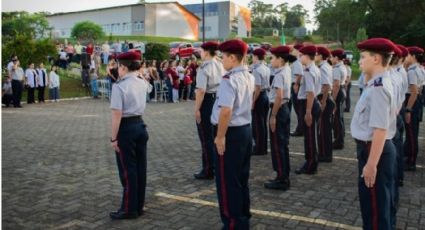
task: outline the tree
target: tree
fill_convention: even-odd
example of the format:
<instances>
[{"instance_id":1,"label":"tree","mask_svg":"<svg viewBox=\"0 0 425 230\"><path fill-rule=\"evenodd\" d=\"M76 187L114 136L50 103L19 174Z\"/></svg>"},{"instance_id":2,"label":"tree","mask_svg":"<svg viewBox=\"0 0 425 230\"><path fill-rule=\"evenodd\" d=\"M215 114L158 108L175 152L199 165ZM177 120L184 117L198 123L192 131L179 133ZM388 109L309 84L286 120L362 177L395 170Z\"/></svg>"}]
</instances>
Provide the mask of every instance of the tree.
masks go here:
<instances>
[{"instance_id":1,"label":"tree","mask_svg":"<svg viewBox=\"0 0 425 230\"><path fill-rule=\"evenodd\" d=\"M46 18L47 13L43 12L31 14L24 11L18 12L2 12L2 33L3 41L7 41L13 39L18 35L26 36L31 39L42 38L48 37L52 29L49 24Z\"/></svg>"},{"instance_id":2,"label":"tree","mask_svg":"<svg viewBox=\"0 0 425 230\"><path fill-rule=\"evenodd\" d=\"M3 60L8 60L12 54L18 55L19 59L21 63L21 66L25 67L32 63L36 63L47 62L47 56L56 57L57 51L55 46L52 40L48 39L41 39L37 40L31 39L28 35L22 34L17 34L13 40L6 41L2 48L2 56Z\"/></svg>"},{"instance_id":3,"label":"tree","mask_svg":"<svg viewBox=\"0 0 425 230\"><path fill-rule=\"evenodd\" d=\"M285 27L288 28L303 27L307 21L306 18L308 18L308 12L302 5L298 4L294 6L286 13Z\"/></svg>"},{"instance_id":4,"label":"tree","mask_svg":"<svg viewBox=\"0 0 425 230\"><path fill-rule=\"evenodd\" d=\"M343 47L345 43L354 39L358 29L364 26L364 24L367 6L362 0L315 0L315 7L314 11L316 15L316 22L319 26L317 32L328 39L339 41Z\"/></svg>"},{"instance_id":5,"label":"tree","mask_svg":"<svg viewBox=\"0 0 425 230\"><path fill-rule=\"evenodd\" d=\"M93 22L89 21L84 21L75 24L71 31L71 37L73 37L79 40L87 41L96 40L105 36L105 35L101 26Z\"/></svg>"}]
</instances>

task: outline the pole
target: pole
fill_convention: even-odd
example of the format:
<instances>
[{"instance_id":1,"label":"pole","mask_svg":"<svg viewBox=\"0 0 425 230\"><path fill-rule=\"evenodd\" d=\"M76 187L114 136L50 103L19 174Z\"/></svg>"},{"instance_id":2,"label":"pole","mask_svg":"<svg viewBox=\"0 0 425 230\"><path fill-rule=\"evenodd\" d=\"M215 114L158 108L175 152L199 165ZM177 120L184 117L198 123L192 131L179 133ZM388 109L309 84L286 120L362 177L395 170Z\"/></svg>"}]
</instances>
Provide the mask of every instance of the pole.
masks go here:
<instances>
[{"instance_id":1,"label":"pole","mask_svg":"<svg viewBox=\"0 0 425 230\"><path fill-rule=\"evenodd\" d=\"M202 0L202 41L204 44L205 40L205 2L206 1Z\"/></svg>"}]
</instances>

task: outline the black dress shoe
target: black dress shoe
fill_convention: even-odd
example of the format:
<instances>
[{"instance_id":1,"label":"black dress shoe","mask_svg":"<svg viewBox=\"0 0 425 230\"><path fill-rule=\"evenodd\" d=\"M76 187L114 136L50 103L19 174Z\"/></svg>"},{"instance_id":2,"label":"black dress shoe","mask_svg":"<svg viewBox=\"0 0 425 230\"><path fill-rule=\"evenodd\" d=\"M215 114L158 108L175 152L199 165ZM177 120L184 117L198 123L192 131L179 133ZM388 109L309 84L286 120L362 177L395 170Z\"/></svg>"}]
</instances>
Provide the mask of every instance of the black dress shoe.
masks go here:
<instances>
[{"instance_id":1,"label":"black dress shoe","mask_svg":"<svg viewBox=\"0 0 425 230\"><path fill-rule=\"evenodd\" d=\"M139 215L138 211L137 213L126 213L120 210L117 211L113 212L112 212L109 214L110 218L114 220L129 219L134 219L138 217Z\"/></svg>"},{"instance_id":2,"label":"black dress shoe","mask_svg":"<svg viewBox=\"0 0 425 230\"><path fill-rule=\"evenodd\" d=\"M139 210L138 212L138 216L142 216L144 213L144 211L143 210Z\"/></svg>"},{"instance_id":3,"label":"black dress shoe","mask_svg":"<svg viewBox=\"0 0 425 230\"><path fill-rule=\"evenodd\" d=\"M292 136L304 136L304 134L300 131L295 131L290 134Z\"/></svg>"},{"instance_id":4,"label":"black dress shoe","mask_svg":"<svg viewBox=\"0 0 425 230\"><path fill-rule=\"evenodd\" d=\"M405 186L404 185L404 181L403 180L399 180L398 182L398 186L401 187Z\"/></svg>"},{"instance_id":5,"label":"black dress shoe","mask_svg":"<svg viewBox=\"0 0 425 230\"><path fill-rule=\"evenodd\" d=\"M320 162L331 163L332 161L332 157L318 157L318 162Z\"/></svg>"},{"instance_id":6,"label":"black dress shoe","mask_svg":"<svg viewBox=\"0 0 425 230\"><path fill-rule=\"evenodd\" d=\"M296 170L295 171L296 174L303 174L312 175L317 173L317 169L316 169L309 171L304 167L302 167Z\"/></svg>"},{"instance_id":7,"label":"black dress shoe","mask_svg":"<svg viewBox=\"0 0 425 230\"><path fill-rule=\"evenodd\" d=\"M344 108L344 112L349 113L350 111L351 110L345 109Z\"/></svg>"},{"instance_id":8,"label":"black dress shoe","mask_svg":"<svg viewBox=\"0 0 425 230\"><path fill-rule=\"evenodd\" d=\"M265 183L264 182L264 187L268 189L273 189L286 191L287 190L290 188L290 184L289 179L284 179L286 180L279 180L269 181Z\"/></svg>"},{"instance_id":9,"label":"black dress shoe","mask_svg":"<svg viewBox=\"0 0 425 230\"><path fill-rule=\"evenodd\" d=\"M20 105L16 106L13 107L17 108L24 108Z\"/></svg>"},{"instance_id":10,"label":"black dress shoe","mask_svg":"<svg viewBox=\"0 0 425 230\"><path fill-rule=\"evenodd\" d=\"M205 172L202 172L194 174L194 178L200 180L210 180L214 179L214 178L213 174L208 174L210 175L203 173Z\"/></svg>"}]
</instances>

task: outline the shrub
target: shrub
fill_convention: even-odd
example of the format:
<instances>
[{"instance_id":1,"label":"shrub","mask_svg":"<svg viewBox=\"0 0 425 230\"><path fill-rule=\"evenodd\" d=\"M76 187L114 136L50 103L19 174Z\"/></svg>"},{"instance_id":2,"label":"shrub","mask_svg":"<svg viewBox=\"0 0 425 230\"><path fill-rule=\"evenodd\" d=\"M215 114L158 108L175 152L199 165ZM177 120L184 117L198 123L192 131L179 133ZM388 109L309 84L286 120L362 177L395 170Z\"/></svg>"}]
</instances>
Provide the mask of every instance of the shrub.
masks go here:
<instances>
[{"instance_id":1,"label":"shrub","mask_svg":"<svg viewBox=\"0 0 425 230\"><path fill-rule=\"evenodd\" d=\"M169 46L165 44L157 43L148 43L145 48L146 53L144 55L146 60L165 60L169 58Z\"/></svg>"}]
</instances>

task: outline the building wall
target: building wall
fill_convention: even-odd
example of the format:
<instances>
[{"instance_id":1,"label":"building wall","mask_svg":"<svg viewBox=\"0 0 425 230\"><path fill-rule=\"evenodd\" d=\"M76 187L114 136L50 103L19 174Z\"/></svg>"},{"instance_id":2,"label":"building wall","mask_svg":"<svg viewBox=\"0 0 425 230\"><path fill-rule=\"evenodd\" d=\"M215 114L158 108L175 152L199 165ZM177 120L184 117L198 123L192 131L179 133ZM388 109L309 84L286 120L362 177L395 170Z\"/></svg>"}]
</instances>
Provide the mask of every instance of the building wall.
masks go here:
<instances>
[{"instance_id":1,"label":"building wall","mask_svg":"<svg viewBox=\"0 0 425 230\"><path fill-rule=\"evenodd\" d=\"M237 37L245 37L250 36L251 27L250 16L250 11L248 8L239 6L231 1L224 1L226 2L221 2L205 3L205 37L209 39L213 38L226 39L232 31L232 27L233 25L237 27L236 32ZM191 4L185 6L188 10L195 14L202 19L202 4ZM202 21L200 21L200 36L202 36ZM232 23L235 18L237 18L237 24Z\"/></svg>"},{"instance_id":2,"label":"building wall","mask_svg":"<svg viewBox=\"0 0 425 230\"><path fill-rule=\"evenodd\" d=\"M170 3L168 4L162 4L157 7L155 17L156 15L156 36L163 36L178 37L195 40L198 39L199 31L199 21L192 15L187 12L176 4Z\"/></svg>"},{"instance_id":3,"label":"building wall","mask_svg":"<svg viewBox=\"0 0 425 230\"><path fill-rule=\"evenodd\" d=\"M84 21L91 21L96 23L102 26L106 34L112 33L118 35L130 35L132 32L132 27L133 25L131 17L131 7L121 7L123 8L103 9L105 10L83 12L79 12L67 14L50 16L46 18L54 29L55 36L62 37L70 37L72 28L76 23Z\"/></svg>"},{"instance_id":4,"label":"building wall","mask_svg":"<svg viewBox=\"0 0 425 230\"><path fill-rule=\"evenodd\" d=\"M131 31L131 35L145 35L145 33L147 33L152 32L148 30L148 29L153 20L146 20L146 13L150 11L146 9L148 8L148 6L141 5L137 6L132 6L131 9L131 20L133 23L132 29Z\"/></svg>"},{"instance_id":5,"label":"building wall","mask_svg":"<svg viewBox=\"0 0 425 230\"><path fill-rule=\"evenodd\" d=\"M46 17L50 24L54 29L56 37L70 37L71 30L75 23L83 21L91 21L100 25L103 27L105 34L122 35L142 35L172 37L178 37L195 40L198 39L199 29L199 20L179 4L171 3L164 3L160 4L156 4L134 5L126 7L121 7L95 10L91 11L60 14Z\"/></svg>"}]
</instances>

